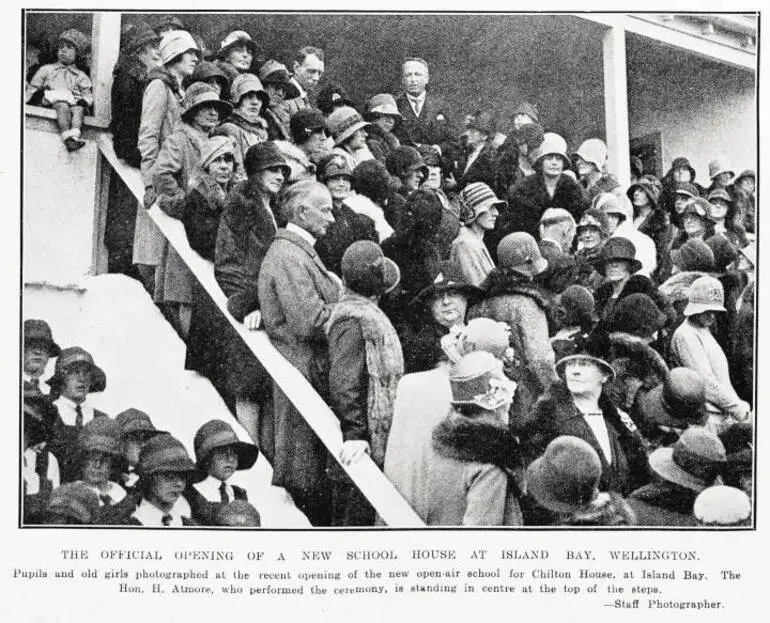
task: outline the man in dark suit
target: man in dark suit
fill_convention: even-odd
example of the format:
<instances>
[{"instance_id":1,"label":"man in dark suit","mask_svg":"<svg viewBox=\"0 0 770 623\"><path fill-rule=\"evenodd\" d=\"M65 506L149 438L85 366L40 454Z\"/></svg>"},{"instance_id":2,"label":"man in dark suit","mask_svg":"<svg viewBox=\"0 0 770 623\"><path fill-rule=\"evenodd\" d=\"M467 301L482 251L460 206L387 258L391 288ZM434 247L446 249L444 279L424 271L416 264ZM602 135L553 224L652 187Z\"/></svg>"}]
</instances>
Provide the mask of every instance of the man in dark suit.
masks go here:
<instances>
[{"instance_id":1,"label":"man in dark suit","mask_svg":"<svg viewBox=\"0 0 770 623\"><path fill-rule=\"evenodd\" d=\"M441 98L426 90L430 78L427 62L419 58L407 58L402 66L402 84L404 92L396 97L397 108L403 117L393 131L402 144L414 146L425 144L439 146L445 162L454 161L457 148L453 143L454 134L450 125L446 104Z\"/></svg>"},{"instance_id":2,"label":"man in dark suit","mask_svg":"<svg viewBox=\"0 0 770 623\"><path fill-rule=\"evenodd\" d=\"M311 95L314 100L314 93L325 70L325 57L322 49L311 46L305 46L299 50L293 63L293 76L290 80L292 90L298 92L298 96L290 99L286 99L277 106L274 111L284 125L288 127L292 116L299 110L312 106Z\"/></svg>"}]
</instances>

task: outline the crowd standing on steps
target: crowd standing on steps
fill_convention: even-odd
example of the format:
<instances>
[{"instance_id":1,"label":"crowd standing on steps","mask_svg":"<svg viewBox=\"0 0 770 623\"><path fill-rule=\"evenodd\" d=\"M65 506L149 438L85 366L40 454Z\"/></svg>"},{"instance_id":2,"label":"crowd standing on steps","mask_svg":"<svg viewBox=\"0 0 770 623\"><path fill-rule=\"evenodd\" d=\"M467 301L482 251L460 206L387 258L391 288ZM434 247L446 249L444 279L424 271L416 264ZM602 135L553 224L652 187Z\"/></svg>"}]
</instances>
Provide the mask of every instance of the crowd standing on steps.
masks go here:
<instances>
[{"instance_id":1,"label":"crowd standing on steps","mask_svg":"<svg viewBox=\"0 0 770 623\"><path fill-rule=\"evenodd\" d=\"M755 171L734 172L716 152L705 181L685 157L677 157L661 180L632 158L633 184L621 186L602 138L586 135L573 152L533 102L522 102L510 111L473 110L457 117L430 84L430 62L413 56L403 59L401 93L372 93L364 102L349 98L345 85L324 81L325 66L340 63L315 45L304 46L284 65L242 29L228 33L207 51L176 17L152 26L139 22L126 28L114 73L112 133L117 156L140 171L146 192L139 203L116 176L110 195L105 238L111 269L140 279L188 347L186 365L209 378L251 440L241 441L228 421L212 420L200 427L190 448L129 404L121 414L105 414L91 406L92 395L106 390L108 373L80 346L59 347L44 319L24 320L23 518L27 524L260 526L259 501L229 481L235 471L252 469L260 452L274 466L273 484L283 487L314 526L372 526L382 520L343 468L369 456L427 525L749 526L753 492L754 377L753 373L756 230ZM144 211L155 205L183 223L191 248L212 263L230 314L249 330L264 330L280 353L302 374L338 417L343 443L335 457L239 337ZM73 153L83 146L79 128L92 103L90 79L79 63L89 44L82 33L69 29L57 39L57 61L32 73L26 101L55 109L64 148ZM42 378L54 357L54 376Z\"/></svg>"}]
</instances>

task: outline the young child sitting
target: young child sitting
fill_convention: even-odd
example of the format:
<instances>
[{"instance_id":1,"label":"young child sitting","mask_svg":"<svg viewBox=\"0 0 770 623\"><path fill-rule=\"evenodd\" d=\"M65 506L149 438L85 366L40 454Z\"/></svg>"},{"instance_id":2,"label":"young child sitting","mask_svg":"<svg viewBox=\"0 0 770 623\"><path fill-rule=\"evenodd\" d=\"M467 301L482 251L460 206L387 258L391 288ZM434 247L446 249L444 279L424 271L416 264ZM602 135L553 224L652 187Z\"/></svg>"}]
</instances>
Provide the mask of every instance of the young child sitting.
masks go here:
<instances>
[{"instance_id":1,"label":"young child sitting","mask_svg":"<svg viewBox=\"0 0 770 623\"><path fill-rule=\"evenodd\" d=\"M90 353L79 347L73 347L62 350L57 360L54 374L47 382L51 389L51 397L57 410L57 416L54 421L50 450L57 458L60 464L62 482L70 482L78 478L74 457L79 434L84 425L98 417L106 417L105 413L93 408L88 401L88 395L93 392L102 392L106 386L106 376L102 369L96 366Z\"/></svg>"},{"instance_id":2,"label":"young child sitting","mask_svg":"<svg viewBox=\"0 0 770 623\"><path fill-rule=\"evenodd\" d=\"M51 426L55 412L46 398L39 396L29 396L24 398L24 445L22 474L24 495L23 510L24 524L41 523L52 491L59 486L60 481L58 460L46 449L51 433Z\"/></svg>"},{"instance_id":3,"label":"young child sitting","mask_svg":"<svg viewBox=\"0 0 770 623\"><path fill-rule=\"evenodd\" d=\"M248 500L247 491L242 488L227 482L237 470L248 470L255 464L258 454L258 450L255 444L240 441L231 426L222 420L211 420L200 427L194 438L196 465L201 481L192 487L189 496L193 511L193 518L202 525L213 525L214 517L220 506L235 500Z\"/></svg>"},{"instance_id":4,"label":"young child sitting","mask_svg":"<svg viewBox=\"0 0 770 623\"><path fill-rule=\"evenodd\" d=\"M44 320L29 319L24 321L24 349L23 372L23 386L24 396L41 396L46 394L40 386L40 378L43 374L50 358L59 356L61 348L54 342L49 325Z\"/></svg>"},{"instance_id":5,"label":"young child sitting","mask_svg":"<svg viewBox=\"0 0 770 623\"><path fill-rule=\"evenodd\" d=\"M140 478L138 485L141 497L135 510L125 522L129 525L137 525L163 527L193 526L197 524L191 519L190 505L184 495L185 489L196 479L196 468L183 444L171 435L166 433L157 435L146 442L142 448L137 468Z\"/></svg>"},{"instance_id":6,"label":"young child sitting","mask_svg":"<svg viewBox=\"0 0 770 623\"><path fill-rule=\"evenodd\" d=\"M79 434L75 461L79 470L79 482L83 482L97 494L100 507L107 507L115 505L126 497L126 491L115 481L122 470L123 455L120 439L120 426L114 421L109 418L104 417L94 419L84 426Z\"/></svg>"},{"instance_id":7,"label":"young child sitting","mask_svg":"<svg viewBox=\"0 0 770 623\"><path fill-rule=\"evenodd\" d=\"M70 28L58 37L57 62L43 66L36 72L26 90L25 101L29 103L38 92L42 92L41 106L55 109L57 116L57 123L63 143L70 152L77 151L86 144L81 138L81 130L85 113L93 104L92 83L87 74L76 66L76 61L84 57L89 47L88 39L82 32Z\"/></svg>"}]
</instances>

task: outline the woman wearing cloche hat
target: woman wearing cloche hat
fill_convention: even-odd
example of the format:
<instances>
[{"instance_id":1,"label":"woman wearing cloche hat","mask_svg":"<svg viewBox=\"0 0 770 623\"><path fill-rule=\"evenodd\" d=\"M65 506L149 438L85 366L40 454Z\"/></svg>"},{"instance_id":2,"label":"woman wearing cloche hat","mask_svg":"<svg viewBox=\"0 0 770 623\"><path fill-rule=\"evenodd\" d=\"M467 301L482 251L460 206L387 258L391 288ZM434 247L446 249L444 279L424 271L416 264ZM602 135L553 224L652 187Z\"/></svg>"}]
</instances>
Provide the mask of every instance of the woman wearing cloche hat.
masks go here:
<instances>
[{"instance_id":1,"label":"woman wearing cloche hat","mask_svg":"<svg viewBox=\"0 0 770 623\"><path fill-rule=\"evenodd\" d=\"M617 492L623 495L648 482L646 456L640 434L627 417L623 416L605 393L605 385L615 378L615 371L604 357L600 343L590 340L584 344L581 351L563 358L555 366L560 378L538 400L534 407L523 416L512 422L513 429L522 438L522 448L529 448L528 460L539 457L551 441L561 435L570 435L578 437L589 443L598 454L601 464L600 490Z\"/></svg>"},{"instance_id":2,"label":"woman wearing cloche hat","mask_svg":"<svg viewBox=\"0 0 770 623\"><path fill-rule=\"evenodd\" d=\"M589 203L584 191L576 181L563 173L570 168L571 164L567 151L566 141L559 135L552 133L545 133L543 142L538 149L533 165L536 173L526 178L513 188L508 198L509 210L507 216L498 223L499 231L524 231L536 237L540 219L546 207L566 208L577 222Z\"/></svg>"},{"instance_id":3,"label":"woman wearing cloche hat","mask_svg":"<svg viewBox=\"0 0 770 623\"><path fill-rule=\"evenodd\" d=\"M502 363L488 352L478 351L467 354L455 364L449 375L452 410L434 429L432 437L432 450L428 455L428 481L426 489L425 516L426 524L444 526L520 525L521 520L518 502L519 489L509 473L519 465L518 444L507 428L508 412L516 387L503 373Z\"/></svg>"},{"instance_id":4,"label":"woman wearing cloche hat","mask_svg":"<svg viewBox=\"0 0 770 623\"><path fill-rule=\"evenodd\" d=\"M535 400L554 380L554 356L549 339L547 313L551 306L550 296L533 281L534 277L544 271L549 263L542 257L534 237L524 232L514 232L503 238L497 249L498 265L489 275L481 287L484 291L483 300L472 308L469 314L469 318L486 317L506 323L512 330L511 342L519 360L513 378L520 385L513 402L512 417L525 413L530 409Z\"/></svg>"}]
</instances>

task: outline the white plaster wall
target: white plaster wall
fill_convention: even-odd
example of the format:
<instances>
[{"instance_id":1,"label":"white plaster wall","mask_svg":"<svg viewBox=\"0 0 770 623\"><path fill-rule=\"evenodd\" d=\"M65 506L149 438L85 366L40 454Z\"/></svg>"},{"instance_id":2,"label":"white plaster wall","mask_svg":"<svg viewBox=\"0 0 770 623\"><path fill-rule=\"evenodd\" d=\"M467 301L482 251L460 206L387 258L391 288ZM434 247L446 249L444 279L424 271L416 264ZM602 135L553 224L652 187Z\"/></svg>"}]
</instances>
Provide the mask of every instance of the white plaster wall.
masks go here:
<instances>
[{"instance_id":1,"label":"white plaster wall","mask_svg":"<svg viewBox=\"0 0 770 623\"><path fill-rule=\"evenodd\" d=\"M90 140L79 152L67 152L58 134L26 128L25 132L23 220L24 254L24 282L44 282L56 285L76 284L91 271L95 206L97 146Z\"/></svg>"},{"instance_id":2,"label":"white plaster wall","mask_svg":"<svg viewBox=\"0 0 770 623\"><path fill-rule=\"evenodd\" d=\"M237 423L207 379L194 372L184 369L185 346L137 281L121 275L102 275L83 279L81 290L28 286L24 289L23 318L41 318L50 323L55 340L61 347L80 346L90 352L107 377L106 391L90 395L93 405L112 416L129 407L135 407L149 414L157 428L169 431L185 444L193 457L193 437L198 428L209 419L223 419L232 425L242 439L248 440L246 433ZM260 512L264 527L308 527L307 519L296 509L283 489L271 486L272 468L261 456L256 466L249 471L236 473L233 480L248 490L250 500ZM49 372L44 378L53 373L53 360Z\"/></svg>"},{"instance_id":3,"label":"white plaster wall","mask_svg":"<svg viewBox=\"0 0 770 623\"><path fill-rule=\"evenodd\" d=\"M756 169L757 155L755 76L750 72L700 58L682 51L632 40L629 44L629 112L630 134L633 139L660 130L662 139L663 174L667 171L673 159L680 156L688 157L696 170L698 183L709 186L708 163L715 158L720 158L738 173L746 169Z\"/></svg>"}]
</instances>

